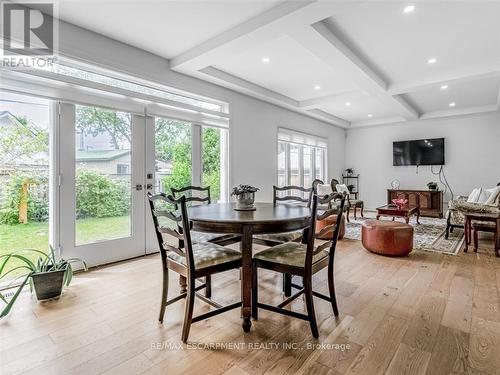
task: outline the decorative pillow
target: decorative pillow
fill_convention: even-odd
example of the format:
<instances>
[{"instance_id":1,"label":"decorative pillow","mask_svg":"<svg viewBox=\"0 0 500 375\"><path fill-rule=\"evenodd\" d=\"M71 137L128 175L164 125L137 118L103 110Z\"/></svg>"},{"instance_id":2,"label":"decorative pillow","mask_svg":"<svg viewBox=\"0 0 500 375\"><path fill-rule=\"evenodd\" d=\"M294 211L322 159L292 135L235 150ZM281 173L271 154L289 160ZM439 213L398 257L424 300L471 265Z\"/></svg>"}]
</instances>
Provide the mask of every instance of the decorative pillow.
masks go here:
<instances>
[{"instance_id":1,"label":"decorative pillow","mask_svg":"<svg viewBox=\"0 0 500 375\"><path fill-rule=\"evenodd\" d=\"M497 199L500 194L500 186L496 186L496 187L490 189L486 189L486 191L490 193L489 197L487 199L484 203L484 204L489 205L494 205L497 200Z\"/></svg>"},{"instance_id":2,"label":"decorative pillow","mask_svg":"<svg viewBox=\"0 0 500 375\"><path fill-rule=\"evenodd\" d=\"M481 192L482 188L475 188L477 189L473 189L473 190L468 197L467 202L470 203L477 203L478 200Z\"/></svg>"},{"instance_id":3,"label":"decorative pillow","mask_svg":"<svg viewBox=\"0 0 500 375\"><path fill-rule=\"evenodd\" d=\"M486 189L481 188L481 190L479 196L477 200L477 203L484 204L488 200L492 193Z\"/></svg>"},{"instance_id":4,"label":"decorative pillow","mask_svg":"<svg viewBox=\"0 0 500 375\"><path fill-rule=\"evenodd\" d=\"M336 187L337 192L341 193L345 193L349 194L349 190L345 184L337 184Z\"/></svg>"},{"instance_id":5,"label":"decorative pillow","mask_svg":"<svg viewBox=\"0 0 500 375\"><path fill-rule=\"evenodd\" d=\"M330 185L322 184L318 184L316 188L317 188L317 194L321 196L329 195L333 192L331 187Z\"/></svg>"}]
</instances>

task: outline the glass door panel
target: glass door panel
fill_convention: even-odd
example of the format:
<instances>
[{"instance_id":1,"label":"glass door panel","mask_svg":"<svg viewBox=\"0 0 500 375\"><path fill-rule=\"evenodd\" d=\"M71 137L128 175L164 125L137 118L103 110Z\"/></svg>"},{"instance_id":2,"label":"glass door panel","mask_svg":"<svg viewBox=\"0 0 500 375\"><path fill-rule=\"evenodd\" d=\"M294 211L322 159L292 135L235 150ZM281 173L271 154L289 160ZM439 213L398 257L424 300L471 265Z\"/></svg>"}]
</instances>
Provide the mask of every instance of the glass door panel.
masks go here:
<instances>
[{"instance_id":1,"label":"glass door panel","mask_svg":"<svg viewBox=\"0 0 500 375\"><path fill-rule=\"evenodd\" d=\"M75 226L75 246L131 236L131 227L132 151L132 133L131 114L88 106L76 105L75 146L75 193L76 197Z\"/></svg>"},{"instance_id":2,"label":"glass door panel","mask_svg":"<svg viewBox=\"0 0 500 375\"><path fill-rule=\"evenodd\" d=\"M51 217L51 195L54 190L50 187L51 163L51 152L49 139L52 134L50 110L50 102L44 99L0 91L0 255L17 250L31 248L46 252L49 248L49 241L52 228ZM14 260L9 262L4 273L22 264ZM24 270L13 271L8 277L13 278L25 272ZM35 255L27 255L34 261Z\"/></svg>"},{"instance_id":3,"label":"glass door panel","mask_svg":"<svg viewBox=\"0 0 500 375\"><path fill-rule=\"evenodd\" d=\"M86 260L89 265L97 265L125 259L145 254L145 151L145 117L121 111L101 108L97 106L77 105L69 103L60 103L61 173L60 199L61 203L60 218L60 234L61 252L64 257L78 256Z\"/></svg>"},{"instance_id":4,"label":"glass door panel","mask_svg":"<svg viewBox=\"0 0 500 375\"><path fill-rule=\"evenodd\" d=\"M201 153L202 161L202 186L210 186L211 192L211 201L214 202L223 201L227 200L225 189L223 173L225 172L226 149L225 144L225 139L227 131L219 128L203 127L202 130L202 149Z\"/></svg>"},{"instance_id":5,"label":"glass door panel","mask_svg":"<svg viewBox=\"0 0 500 375\"><path fill-rule=\"evenodd\" d=\"M192 128L191 123L182 121L157 117L155 120L155 132L154 136L155 156L155 192L163 192L170 195L172 186L177 188L193 184L192 183Z\"/></svg>"}]
</instances>

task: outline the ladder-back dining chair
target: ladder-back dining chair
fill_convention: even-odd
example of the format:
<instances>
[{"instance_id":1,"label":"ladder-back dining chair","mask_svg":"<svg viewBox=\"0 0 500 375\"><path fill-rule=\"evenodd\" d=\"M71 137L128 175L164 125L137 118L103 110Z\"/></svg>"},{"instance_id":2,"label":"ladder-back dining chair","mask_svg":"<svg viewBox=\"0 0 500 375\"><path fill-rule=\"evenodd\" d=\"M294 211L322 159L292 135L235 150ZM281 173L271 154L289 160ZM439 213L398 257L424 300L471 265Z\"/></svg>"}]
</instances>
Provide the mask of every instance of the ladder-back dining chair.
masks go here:
<instances>
[{"instance_id":1,"label":"ladder-back dining chair","mask_svg":"<svg viewBox=\"0 0 500 375\"><path fill-rule=\"evenodd\" d=\"M298 205L306 207L310 207L311 194L313 189L312 187L307 188L299 186L290 185L281 187L273 186L273 205L282 204L287 204ZM267 246L275 246L287 242L300 240L303 231L291 231L293 232L288 232L273 234L268 234L255 236L255 242Z\"/></svg>"},{"instance_id":2,"label":"ladder-back dining chair","mask_svg":"<svg viewBox=\"0 0 500 375\"><path fill-rule=\"evenodd\" d=\"M190 186L192 185L178 188L171 188L172 197L177 198L185 195L187 207L191 206L205 204L210 204L211 202L210 186L203 187L199 186ZM222 235L220 234L192 231L191 234L193 242L213 242L218 243L223 242L224 246L229 243L225 240L234 239L233 243L238 242L240 238L236 239L234 235L226 234Z\"/></svg>"},{"instance_id":3,"label":"ladder-back dining chair","mask_svg":"<svg viewBox=\"0 0 500 375\"><path fill-rule=\"evenodd\" d=\"M210 186L203 187L190 185L178 189L176 188L171 188L172 195L175 199L185 195L187 207L196 205L209 204L211 203L211 193ZM191 238L194 243L203 242L210 242L219 244L224 246L239 242L242 235L209 233L205 232L191 231ZM186 291L186 280L180 275L179 282L182 291ZM207 285L206 293L210 298L211 284L210 276L207 277L206 281Z\"/></svg>"},{"instance_id":4,"label":"ladder-back dining chair","mask_svg":"<svg viewBox=\"0 0 500 375\"><path fill-rule=\"evenodd\" d=\"M260 308L309 321L312 334L315 338L319 336L314 309L313 296L323 299L331 303L334 315L338 317L338 310L335 292L334 273L334 267L335 251L339 233L342 214L346 197L337 193L333 193L323 197L313 194L312 198L311 217L310 225L304 233L302 243L290 242L275 246L256 254L253 260L252 303L252 317L258 320L258 309ZM302 287L292 283L292 287L299 290L277 306L265 304L258 302L258 272L259 268L302 277ZM330 240L315 247L315 227L316 219L323 220L332 215L337 215L336 223L322 228L320 236L331 230L332 236ZM324 268L328 268L328 277L329 297L312 290L312 276ZM291 311L283 308L302 294L304 294L306 302L307 315ZM318 205L327 207L334 199L340 199L340 209L318 209Z\"/></svg>"},{"instance_id":5,"label":"ladder-back dining chair","mask_svg":"<svg viewBox=\"0 0 500 375\"><path fill-rule=\"evenodd\" d=\"M313 188L312 186L308 188L293 185L279 187L277 186L273 186L273 204L289 204L310 207L311 197ZM302 230L272 234L266 234L254 236L254 243L261 244L267 246L276 246L280 244L292 241L296 242L301 240L303 234ZM284 274L283 279L282 286L285 296L290 296L292 279L291 275Z\"/></svg>"},{"instance_id":6,"label":"ladder-back dining chair","mask_svg":"<svg viewBox=\"0 0 500 375\"><path fill-rule=\"evenodd\" d=\"M188 219L185 195L177 199L172 196L168 196L163 193L155 195L148 193L149 202L161 255L163 278L163 283L159 321L163 322L166 307L171 304L186 297L186 306L182 334L182 341L187 342L191 324L241 306L241 302L234 303L224 307L210 299L210 292L203 296L197 292L204 288L210 288L209 282L196 286L196 279L206 277L209 281L211 275L233 269L239 269L241 265L241 253L236 250L230 249L214 243L208 242L193 243L191 239L191 230L192 224ZM187 291L182 291L178 296L168 300L169 269L175 272L187 280ZM195 296L217 309L194 317L193 316L194 300Z\"/></svg>"}]
</instances>

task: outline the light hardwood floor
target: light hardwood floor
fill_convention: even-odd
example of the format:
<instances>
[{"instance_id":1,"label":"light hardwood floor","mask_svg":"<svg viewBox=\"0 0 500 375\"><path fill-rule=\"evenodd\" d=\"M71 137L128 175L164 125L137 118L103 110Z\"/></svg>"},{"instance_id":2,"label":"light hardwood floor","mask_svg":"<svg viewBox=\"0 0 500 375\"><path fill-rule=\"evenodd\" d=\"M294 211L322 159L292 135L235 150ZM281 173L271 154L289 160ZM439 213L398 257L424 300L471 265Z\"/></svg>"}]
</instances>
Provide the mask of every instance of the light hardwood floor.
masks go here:
<instances>
[{"instance_id":1,"label":"light hardwood floor","mask_svg":"<svg viewBox=\"0 0 500 375\"><path fill-rule=\"evenodd\" d=\"M339 243L336 259L336 276L340 318L334 319L330 305L322 300L315 300L320 333L320 340L313 340L307 322L263 311L248 334L242 333L240 316L237 310L192 325L189 345L179 348L184 302L177 303L167 308L164 326L157 325L161 274L159 255L154 255L79 274L58 302L38 303L25 292L8 320L1 323L0 373L59 374L67 373L88 374L264 374L449 374L453 373L500 374L500 259L493 257L492 244L483 241L479 252L449 256L416 250L407 258L388 258L369 253L356 241L344 240ZM214 276L213 299L226 303L239 300L239 283L237 271ZM261 290L260 297L268 303L282 301L280 275L262 271L260 275ZM317 290L327 292L326 274L324 270L314 279ZM294 310L304 310L304 302L300 298L291 305ZM178 292L176 275L171 274L171 293ZM205 345L240 345L240 348L209 348ZM194 312L206 311L208 307L198 301ZM255 348L263 343L268 347Z\"/></svg>"}]
</instances>

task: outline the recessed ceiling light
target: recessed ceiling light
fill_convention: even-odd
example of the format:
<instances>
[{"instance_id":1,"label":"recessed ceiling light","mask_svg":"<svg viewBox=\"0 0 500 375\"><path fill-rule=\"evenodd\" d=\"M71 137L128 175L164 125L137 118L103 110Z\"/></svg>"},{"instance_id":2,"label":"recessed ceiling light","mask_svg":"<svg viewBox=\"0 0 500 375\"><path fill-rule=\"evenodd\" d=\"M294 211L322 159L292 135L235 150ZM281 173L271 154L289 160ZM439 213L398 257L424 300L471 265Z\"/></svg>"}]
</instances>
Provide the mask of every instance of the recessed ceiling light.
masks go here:
<instances>
[{"instance_id":1,"label":"recessed ceiling light","mask_svg":"<svg viewBox=\"0 0 500 375\"><path fill-rule=\"evenodd\" d=\"M445 85L441 85L440 89L442 90L446 90L448 87L448 85L444 84Z\"/></svg>"},{"instance_id":2,"label":"recessed ceiling light","mask_svg":"<svg viewBox=\"0 0 500 375\"><path fill-rule=\"evenodd\" d=\"M350 102L346 102L345 104L346 106L350 106L352 104Z\"/></svg>"},{"instance_id":3,"label":"recessed ceiling light","mask_svg":"<svg viewBox=\"0 0 500 375\"><path fill-rule=\"evenodd\" d=\"M321 88L321 86L319 85L315 85L314 88L314 90L320 90Z\"/></svg>"},{"instance_id":4,"label":"recessed ceiling light","mask_svg":"<svg viewBox=\"0 0 500 375\"><path fill-rule=\"evenodd\" d=\"M372 114L368 114L367 116L368 118L372 118L374 116Z\"/></svg>"},{"instance_id":5,"label":"recessed ceiling light","mask_svg":"<svg viewBox=\"0 0 500 375\"><path fill-rule=\"evenodd\" d=\"M449 105L451 107L455 107L456 105L456 103L454 102L450 102Z\"/></svg>"},{"instance_id":6,"label":"recessed ceiling light","mask_svg":"<svg viewBox=\"0 0 500 375\"><path fill-rule=\"evenodd\" d=\"M403 9L404 13L409 13L415 10L415 6L413 5L409 5L407 6Z\"/></svg>"},{"instance_id":7,"label":"recessed ceiling light","mask_svg":"<svg viewBox=\"0 0 500 375\"><path fill-rule=\"evenodd\" d=\"M269 63L270 61L269 57L263 57L262 60L263 63Z\"/></svg>"},{"instance_id":8,"label":"recessed ceiling light","mask_svg":"<svg viewBox=\"0 0 500 375\"><path fill-rule=\"evenodd\" d=\"M437 62L437 59L432 57L433 58L429 58L427 62L430 64L433 64Z\"/></svg>"}]
</instances>

